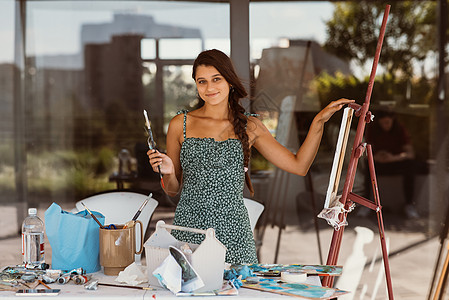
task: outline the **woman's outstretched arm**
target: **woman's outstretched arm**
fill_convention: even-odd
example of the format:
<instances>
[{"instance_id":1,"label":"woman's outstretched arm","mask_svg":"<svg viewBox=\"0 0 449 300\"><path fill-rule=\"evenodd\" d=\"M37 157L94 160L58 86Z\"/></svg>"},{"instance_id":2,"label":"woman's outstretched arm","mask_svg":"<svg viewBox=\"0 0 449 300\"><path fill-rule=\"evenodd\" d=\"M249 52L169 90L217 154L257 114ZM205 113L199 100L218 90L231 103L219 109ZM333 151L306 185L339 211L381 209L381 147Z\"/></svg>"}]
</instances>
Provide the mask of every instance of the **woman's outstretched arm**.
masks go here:
<instances>
[{"instance_id":1,"label":"woman's outstretched arm","mask_svg":"<svg viewBox=\"0 0 449 300\"><path fill-rule=\"evenodd\" d=\"M324 125L334 113L338 111L346 104L354 102L354 100L341 99L333 101L318 113L313 120L309 129L306 139L295 154L279 143L271 134L261 121L256 118L252 118L252 126L249 126L250 131L253 126L255 136L253 145L266 159L281 169L294 174L305 176L313 162L318 151L324 130Z\"/></svg>"}]
</instances>

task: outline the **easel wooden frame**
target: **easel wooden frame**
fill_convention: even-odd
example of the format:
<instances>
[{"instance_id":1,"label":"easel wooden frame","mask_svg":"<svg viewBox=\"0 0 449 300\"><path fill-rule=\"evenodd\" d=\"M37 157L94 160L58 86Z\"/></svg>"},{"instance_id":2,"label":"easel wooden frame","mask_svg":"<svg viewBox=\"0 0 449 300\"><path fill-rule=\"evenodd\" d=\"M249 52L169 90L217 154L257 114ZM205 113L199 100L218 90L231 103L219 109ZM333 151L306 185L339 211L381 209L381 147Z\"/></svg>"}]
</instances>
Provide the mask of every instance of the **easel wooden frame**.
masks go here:
<instances>
[{"instance_id":1,"label":"easel wooden frame","mask_svg":"<svg viewBox=\"0 0 449 300\"><path fill-rule=\"evenodd\" d=\"M362 142L365 127L366 123L371 121L371 114L368 110L377 67L379 59L389 12L391 6L387 5L385 9L379 36L365 100L362 106L355 104L348 105L355 109L355 116L359 118L354 144L352 150L345 182L340 202L344 205L344 209L347 211L352 204L354 202L376 211L385 271L389 299L393 300L393 291L387 251L383 221L376 176L373 155L371 145ZM369 169L372 183L374 198L374 202L353 193L352 192L358 161L366 149L367 152ZM344 226L339 229L334 231L328 256L327 265L337 265L338 257L344 230ZM334 279L330 277L326 277L322 282L324 286L332 287ZM347 212L342 212L339 217L342 223L347 217Z\"/></svg>"},{"instance_id":2,"label":"easel wooden frame","mask_svg":"<svg viewBox=\"0 0 449 300\"><path fill-rule=\"evenodd\" d=\"M448 279L449 265L449 243L447 243L447 250L446 258L443 264L441 271L440 277L438 281L433 299L434 300L442 300L444 296L445 293L446 283Z\"/></svg>"},{"instance_id":3,"label":"easel wooden frame","mask_svg":"<svg viewBox=\"0 0 449 300\"><path fill-rule=\"evenodd\" d=\"M440 246L435 266L434 274L431 283L427 300L442 300L444 296L445 292L446 284L448 279L449 269L449 242L446 243L447 251L446 258L441 268L438 282L432 299L434 285L438 275L438 271L443 250L445 243L448 238L449 228L449 205L447 205L447 209L445 217L442 224L444 224L441 229L440 234Z\"/></svg>"}]
</instances>

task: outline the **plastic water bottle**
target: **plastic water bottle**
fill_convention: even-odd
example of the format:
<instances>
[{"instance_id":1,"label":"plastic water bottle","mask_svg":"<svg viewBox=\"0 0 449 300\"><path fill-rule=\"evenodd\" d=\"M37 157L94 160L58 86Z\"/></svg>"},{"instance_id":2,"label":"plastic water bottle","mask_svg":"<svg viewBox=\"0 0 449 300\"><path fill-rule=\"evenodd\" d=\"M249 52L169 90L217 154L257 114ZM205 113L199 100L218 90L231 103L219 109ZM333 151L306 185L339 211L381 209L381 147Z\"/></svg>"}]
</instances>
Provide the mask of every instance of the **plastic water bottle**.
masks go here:
<instances>
[{"instance_id":1,"label":"plastic water bottle","mask_svg":"<svg viewBox=\"0 0 449 300\"><path fill-rule=\"evenodd\" d=\"M25 265L36 266L41 264L45 262L44 257L44 224L42 220L37 216L37 208L28 208L28 215L23 222L22 227L22 250L23 262Z\"/></svg>"}]
</instances>

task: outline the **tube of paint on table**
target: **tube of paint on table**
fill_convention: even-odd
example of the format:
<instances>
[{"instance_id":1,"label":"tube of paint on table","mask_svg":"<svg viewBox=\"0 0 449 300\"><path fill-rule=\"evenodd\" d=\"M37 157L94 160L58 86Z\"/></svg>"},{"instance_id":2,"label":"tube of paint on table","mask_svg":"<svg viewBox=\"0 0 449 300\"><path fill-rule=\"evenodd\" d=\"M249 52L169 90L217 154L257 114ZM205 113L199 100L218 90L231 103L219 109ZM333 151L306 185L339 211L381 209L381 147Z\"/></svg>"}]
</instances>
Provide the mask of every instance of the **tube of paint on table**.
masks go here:
<instances>
[{"instance_id":1,"label":"tube of paint on table","mask_svg":"<svg viewBox=\"0 0 449 300\"><path fill-rule=\"evenodd\" d=\"M86 274L86 271L82 268L77 268L75 269L74 269L68 272L69 273L72 275L82 275Z\"/></svg>"},{"instance_id":2,"label":"tube of paint on table","mask_svg":"<svg viewBox=\"0 0 449 300\"><path fill-rule=\"evenodd\" d=\"M58 278L57 282L60 284L65 284L70 280L71 276L71 274L69 273L65 273L63 274Z\"/></svg>"},{"instance_id":3,"label":"tube of paint on table","mask_svg":"<svg viewBox=\"0 0 449 300\"><path fill-rule=\"evenodd\" d=\"M75 275L72 279L75 283L75 284L79 285L87 283L91 278L91 275Z\"/></svg>"}]
</instances>

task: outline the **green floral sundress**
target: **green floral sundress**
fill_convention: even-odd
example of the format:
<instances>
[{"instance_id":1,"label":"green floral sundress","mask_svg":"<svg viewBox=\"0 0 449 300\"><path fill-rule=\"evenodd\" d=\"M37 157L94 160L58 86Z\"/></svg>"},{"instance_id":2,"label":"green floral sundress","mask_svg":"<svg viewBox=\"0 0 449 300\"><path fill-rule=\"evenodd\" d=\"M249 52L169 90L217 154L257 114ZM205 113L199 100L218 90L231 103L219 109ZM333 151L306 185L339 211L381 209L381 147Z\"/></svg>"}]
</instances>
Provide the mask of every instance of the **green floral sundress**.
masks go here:
<instances>
[{"instance_id":1,"label":"green floral sundress","mask_svg":"<svg viewBox=\"0 0 449 300\"><path fill-rule=\"evenodd\" d=\"M186 129L187 111L181 111L184 115L184 121L183 132L184 140L181 147L180 159L183 172L183 184L179 203L175 211L174 224L186 227L203 229L214 228L218 239L227 247L226 262L234 264L253 263L258 263L255 244L249 221L248 213L243 200L244 178L243 153L241 142L237 139L230 139L222 141L217 141L212 138L206 138L186 137ZM189 232L173 230L173 235L179 240L191 243L199 244L204 240L204 235Z\"/></svg>"}]
</instances>

